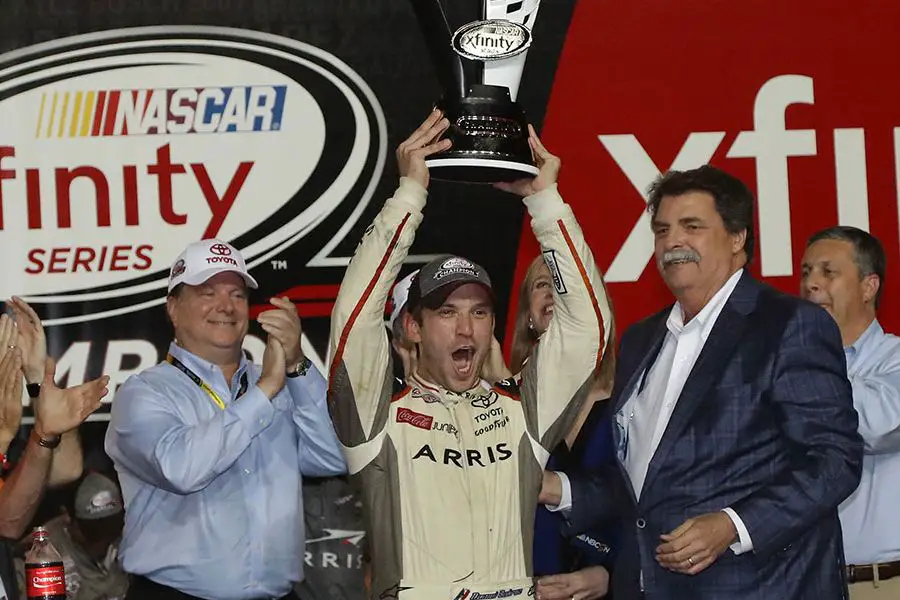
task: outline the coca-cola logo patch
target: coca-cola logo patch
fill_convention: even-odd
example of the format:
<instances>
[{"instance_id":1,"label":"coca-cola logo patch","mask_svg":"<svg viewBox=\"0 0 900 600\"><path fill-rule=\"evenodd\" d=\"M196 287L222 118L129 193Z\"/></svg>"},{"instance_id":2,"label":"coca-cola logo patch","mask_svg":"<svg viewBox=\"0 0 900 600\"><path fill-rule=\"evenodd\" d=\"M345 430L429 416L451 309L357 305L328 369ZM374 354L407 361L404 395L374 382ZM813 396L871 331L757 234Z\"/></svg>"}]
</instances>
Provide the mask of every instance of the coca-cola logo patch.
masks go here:
<instances>
[{"instance_id":1,"label":"coca-cola logo patch","mask_svg":"<svg viewBox=\"0 0 900 600\"><path fill-rule=\"evenodd\" d=\"M431 430L433 423L433 417L414 411L410 409L402 407L398 409L396 416L396 422L401 423L405 423L424 430Z\"/></svg>"}]
</instances>

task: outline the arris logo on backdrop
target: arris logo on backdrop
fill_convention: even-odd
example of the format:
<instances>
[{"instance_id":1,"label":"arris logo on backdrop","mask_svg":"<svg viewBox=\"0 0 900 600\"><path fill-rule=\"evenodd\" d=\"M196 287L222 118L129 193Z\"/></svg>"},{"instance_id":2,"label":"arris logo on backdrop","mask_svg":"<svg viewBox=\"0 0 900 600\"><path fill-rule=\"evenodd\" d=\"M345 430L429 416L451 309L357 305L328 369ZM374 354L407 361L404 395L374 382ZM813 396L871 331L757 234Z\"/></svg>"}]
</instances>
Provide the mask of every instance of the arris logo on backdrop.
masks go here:
<instances>
[{"instance_id":1,"label":"arris logo on backdrop","mask_svg":"<svg viewBox=\"0 0 900 600\"><path fill-rule=\"evenodd\" d=\"M374 191L385 161L386 129L380 105L363 79L332 54L296 41L254 31L205 27L155 27L110 31L67 38L0 56L0 180L0 233L6 241L0 280L10 287L3 294L19 293L37 304L55 304L53 324L84 321L138 310L161 302L172 261L186 244L208 236L227 240L242 251L251 269L326 225L329 242L310 250L310 265L340 263L330 254L358 218ZM342 218L326 219L338 210Z\"/></svg>"}]
</instances>

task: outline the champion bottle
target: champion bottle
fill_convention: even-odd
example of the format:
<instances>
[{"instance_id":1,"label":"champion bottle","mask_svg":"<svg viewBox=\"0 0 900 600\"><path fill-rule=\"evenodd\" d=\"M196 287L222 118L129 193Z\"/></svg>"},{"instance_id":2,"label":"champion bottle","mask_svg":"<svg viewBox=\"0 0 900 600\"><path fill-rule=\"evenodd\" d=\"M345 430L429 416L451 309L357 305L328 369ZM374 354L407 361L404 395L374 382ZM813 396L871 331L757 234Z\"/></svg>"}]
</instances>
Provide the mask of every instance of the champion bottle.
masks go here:
<instances>
[{"instance_id":1,"label":"champion bottle","mask_svg":"<svg viewBox=\"0 0 900 600\"><path fill-rule=\"evenodd\" d=\"M66 600L66 588L64 568L61 555L52 544L49 539L49 535L45 527L36 527L32 534L33 542L31 548L25 555L26 594L28 599L53 600Z\"/></svg>"}]
</instances>

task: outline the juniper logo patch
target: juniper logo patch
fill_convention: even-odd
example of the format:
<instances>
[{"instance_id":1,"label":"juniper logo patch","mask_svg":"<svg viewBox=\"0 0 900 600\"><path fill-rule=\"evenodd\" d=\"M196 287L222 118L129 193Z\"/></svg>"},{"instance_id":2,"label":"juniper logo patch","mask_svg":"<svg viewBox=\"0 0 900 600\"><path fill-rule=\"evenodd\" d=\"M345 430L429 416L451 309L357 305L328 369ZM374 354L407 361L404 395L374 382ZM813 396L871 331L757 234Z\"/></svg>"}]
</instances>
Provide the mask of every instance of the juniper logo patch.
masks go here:
<instances>
[{"instance_id":1,"label":"juniper logo patch","mask_svg":"<svg viewBox=\"0 0 900 600\"><path fill-rule=\"evenodd\" d=\"M240 29L200 27L154 27L110 31L67 38L0 55L0 235L13 243L4 244L3 285L36 304L55 304L53 324L83 321L132 311L163 302L167 277L178 254L189 242L215 236L240 249L250 269L316 232L319 246L310 255L324 263L371 199L386 157L386 128L380 106L366 83L347 65L321 49L286 38ZM345 218L328 221L335 231L321 232L328 216L339 210Z\"/></svg>"}]
</instances>

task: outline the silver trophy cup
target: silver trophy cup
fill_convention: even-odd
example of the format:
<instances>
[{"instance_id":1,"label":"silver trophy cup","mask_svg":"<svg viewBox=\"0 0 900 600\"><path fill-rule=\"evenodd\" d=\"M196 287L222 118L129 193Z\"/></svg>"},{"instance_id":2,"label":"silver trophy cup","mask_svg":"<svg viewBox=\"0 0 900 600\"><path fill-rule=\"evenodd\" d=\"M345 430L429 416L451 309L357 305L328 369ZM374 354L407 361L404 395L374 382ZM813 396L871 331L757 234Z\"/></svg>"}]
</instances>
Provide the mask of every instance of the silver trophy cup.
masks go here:
<instances>
[{"instance_id":1,"label":"silver trophy cup","mask_svg":"<svg viewBox=\"0 0 900 600\"><path fill-rule=\"evenodd\" d=\"M450 149L431 156L426 162L433 179L475 183L510 181L538 174L528 143L527 117L516 99L527 53L532 41L531 33L541 0L411 0L444 93L436 104L451 122L446 135L453 143Z\"/></svg>"}]
</instances>

